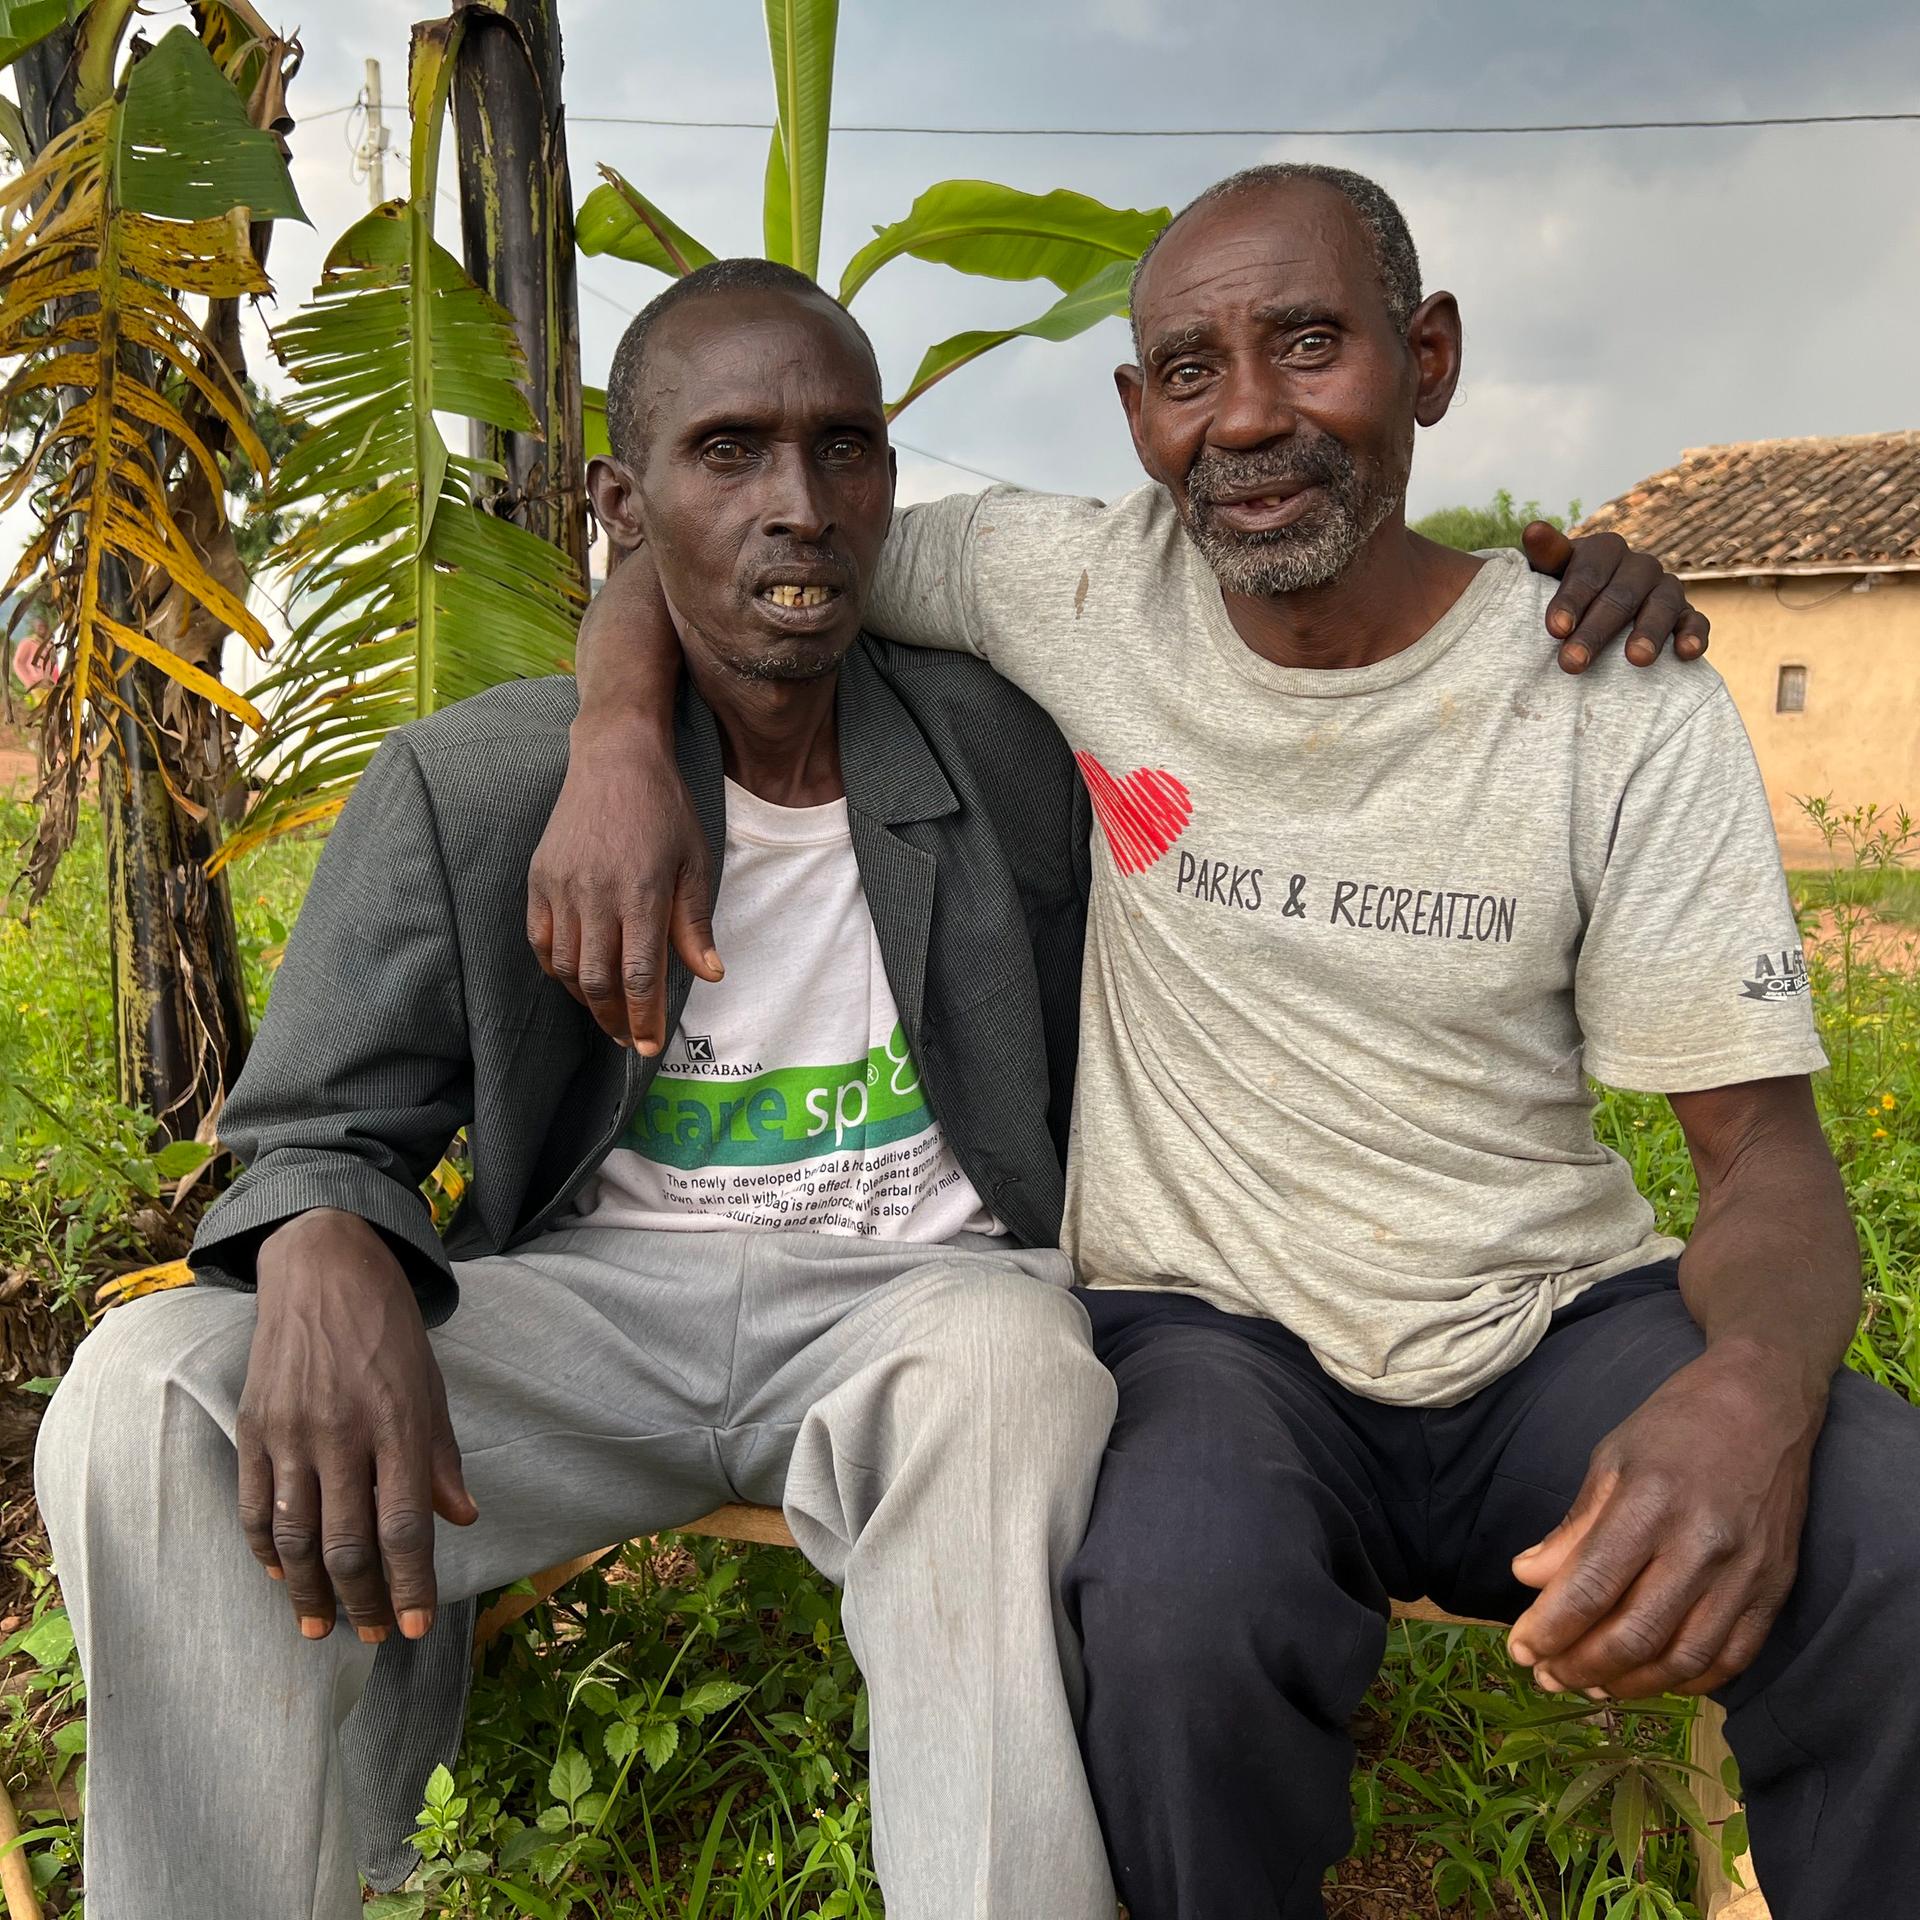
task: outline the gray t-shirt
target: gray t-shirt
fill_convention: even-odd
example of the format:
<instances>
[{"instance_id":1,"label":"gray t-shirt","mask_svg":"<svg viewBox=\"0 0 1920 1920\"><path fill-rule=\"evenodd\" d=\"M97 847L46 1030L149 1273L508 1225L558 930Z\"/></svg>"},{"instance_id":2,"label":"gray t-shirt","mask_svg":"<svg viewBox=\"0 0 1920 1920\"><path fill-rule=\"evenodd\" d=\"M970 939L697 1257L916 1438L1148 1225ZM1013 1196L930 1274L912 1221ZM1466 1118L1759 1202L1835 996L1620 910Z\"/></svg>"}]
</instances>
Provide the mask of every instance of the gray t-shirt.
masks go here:
<instances>
[{"instance_id":1,"label":"gray t-shirt","mask_svg":"<svg viewBox=\"0 0 1920 1920\"><path fill-rule=\"evenodd\" d=\"M1612 648L1580 679L1561 674L1542 620L1553 587L1512 551L1490 557L1450 613L1406 651L1357 670L1276 668L1246 648L1163 489L1150 485L1112 505L998 489L903 511L889 539L868 620L883 635L977 652L1050 711L1079 757L1099 814L1065 1242L1088 1285L1188 1290L1232 1312L1270 1316L1300 1334L1335 1381L1378 1401L1435 1406L1459 1402L1525 1357L1555 1309L1598 1280L1672 1253L1622 1159L1595 1142L1586 1078L1675 1093L1824 1066L1766 799L1743 727L1719 677L1704 664L1633 668Z\"/></svg>"}]
</instances>

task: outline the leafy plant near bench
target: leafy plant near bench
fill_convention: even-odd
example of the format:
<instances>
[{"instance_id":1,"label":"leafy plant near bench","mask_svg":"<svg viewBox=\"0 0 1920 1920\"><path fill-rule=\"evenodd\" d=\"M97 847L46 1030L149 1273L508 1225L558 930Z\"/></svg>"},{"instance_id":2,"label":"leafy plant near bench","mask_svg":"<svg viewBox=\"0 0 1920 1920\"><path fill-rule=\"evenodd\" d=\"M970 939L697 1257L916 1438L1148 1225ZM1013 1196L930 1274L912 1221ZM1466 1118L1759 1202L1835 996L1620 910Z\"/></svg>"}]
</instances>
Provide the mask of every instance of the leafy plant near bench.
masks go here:
<instances>
[{"instance_id":1,"label":"leafy plant near bench","mask_svg":"<svg viewBox=\"0 0 1920 1920\"><path fill-rule=\"evenodd\" d=\"M441 1771L430 1785L418 1839L425 1862L418 1888L371 1903L368 1920L585 1919L712 1920L749 1915L877 1916L871 1871L864 1689L838 1629L838 1596L793 1553L702 1541L651 1550L633 1546L515 1624L488 1651L456 1776Z\"/></svg>"}]
</instances>

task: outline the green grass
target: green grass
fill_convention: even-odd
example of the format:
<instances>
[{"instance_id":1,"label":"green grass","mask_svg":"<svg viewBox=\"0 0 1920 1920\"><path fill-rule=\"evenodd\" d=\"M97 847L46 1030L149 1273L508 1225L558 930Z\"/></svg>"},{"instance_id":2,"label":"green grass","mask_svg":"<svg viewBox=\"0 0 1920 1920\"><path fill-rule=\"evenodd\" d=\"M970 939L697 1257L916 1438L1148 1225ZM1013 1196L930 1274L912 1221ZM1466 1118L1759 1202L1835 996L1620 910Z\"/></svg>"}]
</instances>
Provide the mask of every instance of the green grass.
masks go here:
<instances>
[{"instance_id":1,"label":"green grass","mask_svg":"<svg viewBox=\"0 0 1920 1920\"><path fill-rule=\"evenodd\" d=\"M750 1920L877 1915L864 1765L864 1703L831 1588L793 1554L691 1541L674 1550L632 1547L511 1627L485 1656L457 1773L437 1782L422 1823L429 1860L420 1886L371 1907L375 1920ZM1527 1920L1696 1920L1684 1801L1687 1702L1608 1709L1542 1703L1492 1634L1403 1626L1371 1698L1354 1789L1358 1848L1342 1879L1364 1883L1368 1854L1412 1845L1448 1913L1520 1915ZM48 1325L73 1337L101 1275L151 1254L134 1222L164 1208L166 1186L140 1117L114 1102L99 847L90 825L31 931L10 915L0 930L0 1269L27 1272ZM1809 924L1823 905L1842 922L1810 966L1833 1070L1818 1082L1823 1117L1847 1182L1866 1253L1869 1308L1851 1363L1920 1401L1920 978L1885 971L1864 939L1846 939L1848 914L1900 919L1920 914L1920 875L1872 861L1796 880ZM8 1646L14 1684L0 1699L0 1743L10 1775L43 1782L84 1764L79 1682L54 1582L29 1558L32 1618ZM1607 1091L1596 1113L1601 1136L1627 1159L1665 1227L1685 1232L1698 1198L1684 1142L1664 1100ZM312 869L311 843L266 852L235 875L236 908L251 979L263 984ZM27 1848L53 1914L73 1914L77 1833L53 1816ZM0 832L21 838L26 809L0 806ZM1568 1789L1598 1769L1601 1789L1574 1807Z\"/></svg>"},{"instance_id":2,"label":"green grass","mask_svg":"<svg viewBox=\"0 0 1920 1920\"><path fill-rule=\"evenodd\" d=\"M1920 870L1906 867L1870 868L1842 867L1834 871L1815 869L1795 870L1788 875L1797 897L1824 901L1832 888L1843 902L1867 908L1876 919L1904 928L1920 928Z\"/></svg>"}]
</instances>

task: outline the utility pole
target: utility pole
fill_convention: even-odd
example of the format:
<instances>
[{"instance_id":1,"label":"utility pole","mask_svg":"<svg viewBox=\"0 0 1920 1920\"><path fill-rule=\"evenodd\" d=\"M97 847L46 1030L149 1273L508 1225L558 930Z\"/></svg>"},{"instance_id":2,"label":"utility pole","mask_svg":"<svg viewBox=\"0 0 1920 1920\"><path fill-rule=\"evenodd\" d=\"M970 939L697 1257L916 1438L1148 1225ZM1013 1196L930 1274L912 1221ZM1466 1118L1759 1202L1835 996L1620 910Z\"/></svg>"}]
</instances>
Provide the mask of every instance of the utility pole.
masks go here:
<instances>
[{"instance_id":1,"label":"utility pole","mask_svg":"<svg viewBox=\"0 0 1920 1920\"><path fill-rule=\"evenodd\" d=\"M388 149L388 135L383 119L380 62L369 57L366 61L365 107L367 116L365 133L356 158L366 167L371 206L378 208L386 199L384 180L384 159Z\"/></svg>"}]
</instances>

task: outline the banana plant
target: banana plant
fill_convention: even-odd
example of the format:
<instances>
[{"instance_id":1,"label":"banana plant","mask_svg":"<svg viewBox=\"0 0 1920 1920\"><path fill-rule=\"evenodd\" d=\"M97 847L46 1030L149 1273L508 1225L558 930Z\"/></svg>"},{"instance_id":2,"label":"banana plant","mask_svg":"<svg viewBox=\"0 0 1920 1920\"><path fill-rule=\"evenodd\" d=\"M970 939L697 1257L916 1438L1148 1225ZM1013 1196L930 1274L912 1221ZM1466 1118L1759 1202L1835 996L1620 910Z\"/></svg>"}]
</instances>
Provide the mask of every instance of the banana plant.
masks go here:
<instances>
[{"instance_id":1,"label":"banana plant","mask_svg":"<svg viewBox=\"0 0 1920 1920\"><path fill-rule=\"evenodd\" d=\"M274 559L291 574L298 617L281 668L255 691L276 722L249 770L262 787L254 806L219 858L227 860L272 836L331 820L387 731L507 679L567 670L583 591L577 569L565 551L474 504L476 492L500 475L486 462L450 450L435 417L442 410L511 434L538 429L524 390L530 370L510 316L434 237L435 185L450 88L469 17L467 9L414 29L409 82L410 192L356 222L333 248L310 304L275 333L275 351L297 390L294 446L282 461L270 500L307 518Z\"/></svg>"},{"instance_id":2,"label":"banana plant","mask_svg":"<svg viewBox=\"0 0 1920 1920\"><path fill-rule=\"evenodd\" d=\"M8 412L51 388L64 398L0 495L0 509L38 488L44 523L3 590L42 574L52 594L65 666L70 754L82 759L88 720L113 705L116 656L131 653L252 726L261 724L258 710L195 663L107 611L102 576L116 557L136 578L154 570L264 653L269 637L237 593L209 569L168 511L169 463L176 453L210 481L209 498L219 512L226 478L187 408L190 392L220 421L257 471L269 465L244 393L183 303L185 292L230 299L270 288L232 209L303 217L274 140L250 126L236 95L196 36L178 26L132 71L125 85L50 144L0 194L0 358L15 363L0 400Z\"/></svg>"},{"instance_id":3,"label":"banana plant","mask_svg":"<svg viewBox=\"0 0 1920 1920\"><path fill-rule=\"evenodd\" d=\"M269 290L260 257L271 220L303 217L274 131L297 48L271 34L246 0L206 0L155 45L127 41L134 0L12 1L0 6L0 61L12 63L20 102L0 122L22 171L0 191L0 422L21 453L0 499L30 502L41 524L7 586L35 577L54 611L57 677L42 728L43 804L29 872L37 899L74 831L81 778L99 764L111 899L112 963L122 1097L189 1133L213 1104L246 1048L246 1013L229 903L199 870L215 839L212 799L230 760L228 728L259 725L258 709L218 680L219 644L230 630L262 650L267 636L251 613L226 507L237 468L266 469L238 354L237 302Z\"/></svg>"},{"instance_id":4,"label":"banana plant","mask_svg":"<svg viewBox=\"0 0 1920 1920\"><path fill-rule=\"evenodd\" d=\"M1038 195L982 180L953 179L927 187L901 219L874 229L874 238L846 263L837 296L849 305L876 273L897 258L943 263L964 273L1006 280L1051 282L1061 296L1032 320L1015 327L962 331L930 347L888 411L891 418L953 372L1016 338L1065 341L1111 316L1125 316L1131 266L1169 217L1168 209L1117 209L1067 189ZM765 175L763 239L765 255L818 278L838 0L765 0L777 115ZM601 166L602 181L581 205L575 229L582 252L625 259L677 278L716 257L643 192L610 167ZM589 451L605 451L604 395L587 390Z\"/></svg>"}]
</instances>

